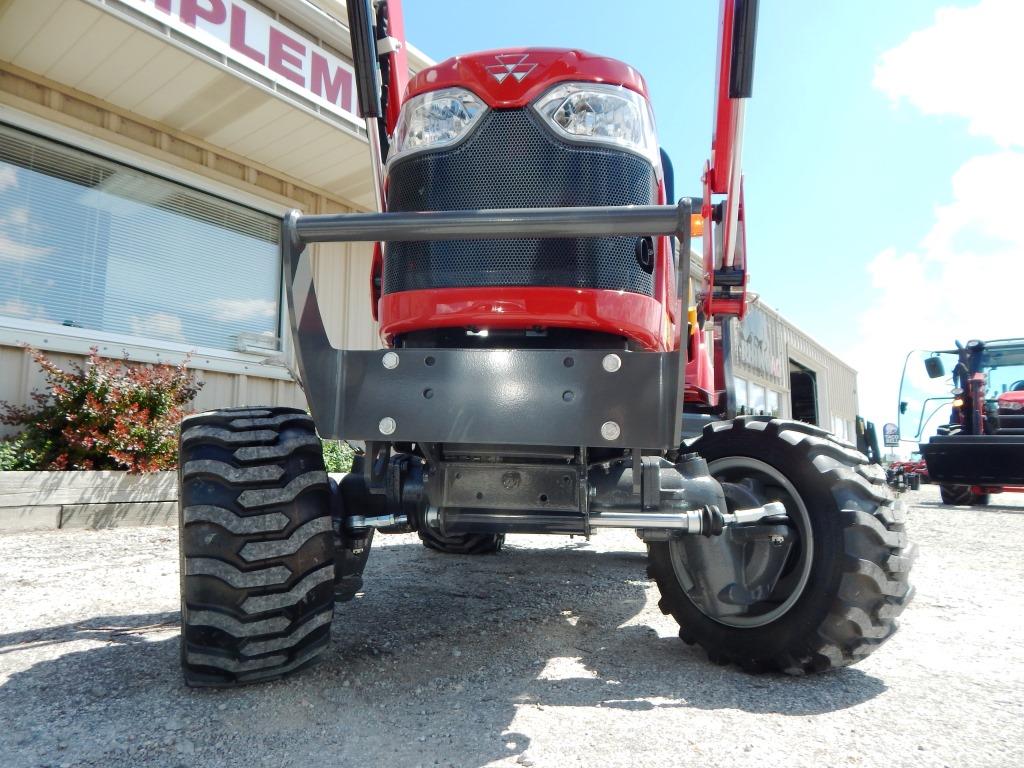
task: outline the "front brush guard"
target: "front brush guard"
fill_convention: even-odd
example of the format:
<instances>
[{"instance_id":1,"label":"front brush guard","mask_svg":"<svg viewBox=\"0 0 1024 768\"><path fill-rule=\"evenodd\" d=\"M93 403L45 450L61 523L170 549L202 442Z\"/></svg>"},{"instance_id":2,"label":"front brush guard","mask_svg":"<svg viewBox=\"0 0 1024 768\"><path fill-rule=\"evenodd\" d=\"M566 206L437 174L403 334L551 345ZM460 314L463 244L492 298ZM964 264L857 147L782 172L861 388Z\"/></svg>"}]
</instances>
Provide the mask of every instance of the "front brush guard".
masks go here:
<instances>
[{"instance_id":1,"label":"front brush guard","mask_svg":"<svg viewBox=\"0 0 1024 768\"><path fill-rule=\"evenodd\" d=\"M919 446L926 463L930 481L937 483L977 486L1024 486L1024 435L957 435L937 435Z\"/></svg>"},{"instance_id":2,"label":"front brush guard","mask_svg":"<svg viewBox=\"0 0 1024 768\"><path fill-rule=\"evenodd\" d=\"M622 363L617 371L608 371L602 363L609 351L593 350L453 349L339 350L330 343L321 314L307 244L321 242L431 241L435 240L606 236L611 235L676 236L680 242L676 268L678 319L688 316L682 303L690 279L690 203L685 199L676 206L593 207L367 214L304 215L294 210L284 218L282 236L283 263L289 284L286 293L300 379L319 432L324 438L429 443L462 443L597 446L670 450L680 445L687 345L675 352L616 352Z\"/></svg>"}]
</instances>

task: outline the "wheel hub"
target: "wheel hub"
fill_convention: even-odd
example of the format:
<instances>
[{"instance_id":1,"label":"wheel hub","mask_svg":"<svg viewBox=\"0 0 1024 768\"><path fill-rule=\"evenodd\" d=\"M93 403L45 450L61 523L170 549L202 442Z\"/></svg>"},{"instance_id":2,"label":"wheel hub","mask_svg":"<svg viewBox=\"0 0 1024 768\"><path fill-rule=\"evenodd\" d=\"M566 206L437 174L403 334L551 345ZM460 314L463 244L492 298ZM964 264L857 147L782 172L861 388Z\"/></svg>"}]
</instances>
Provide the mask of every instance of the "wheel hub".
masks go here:
<instances>
[{"instance_id":1,"label":"wheel hub","mask_svg":"<svg viewBox=\"0 0 1024 768\"><path fill-rule=\"evenodd\" d=\"M757 507L773 501L781 502L786 508L787 518L769 518L758 523L729 526L722 536L711 539L684 538L670 542L671 560L675 574L690 600L707 616L728 626L745 627L761 626L779 618L796 603L808 582L813 548L812 532L805 503L789 480L772 466L750 457L728 457L708 463L710 472L722 485L729 511L747 507Z\"/></svg>"}]
</instances>

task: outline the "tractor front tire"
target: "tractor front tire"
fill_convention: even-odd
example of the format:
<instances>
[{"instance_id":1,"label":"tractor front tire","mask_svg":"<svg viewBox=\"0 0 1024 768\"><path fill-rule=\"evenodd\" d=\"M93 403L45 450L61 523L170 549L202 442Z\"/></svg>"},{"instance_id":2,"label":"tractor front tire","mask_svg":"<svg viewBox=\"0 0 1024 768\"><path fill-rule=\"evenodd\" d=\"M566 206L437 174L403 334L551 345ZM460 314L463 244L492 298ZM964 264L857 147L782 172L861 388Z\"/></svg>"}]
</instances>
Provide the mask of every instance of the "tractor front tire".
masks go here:
<instances>
[{"instance_id":1,"label":"tractor front tire","mask_svg":"<svg viewBox=\"0 0 1024 768\"><path fill-rule=\"evenodd\" d=\"M701 645L714 663L733 663L750 672L814 673L852 664L871 653L896 631L896 619L913 596L907 577L916 552L906 539L902 505L891 498L883 472L853 448L816 427L797 422L748 417L707 425L701 437L683 447L706 458L712 476L760 503L782 500L797 534L781 576L772 593L758 603L743 608L744 613L718 617L701 605L700 574L690 574L682 540L649 544L649 574L657 583L662 596L659 607L678 621L682 640ZM709 539L694 542L712 557L715 551Z\"/></svg>"},{"instance_id":2,"label":"tractor front tire","mask_svg":"<svg viewBox=\"0 0 1024 768\"><path fill-rule=\"evenodd\" d=\"M186 683L191 686L228 686L277 678L310 663L329 643L334 601L334 548L328 479L324 466L321 444L309 415L298 409L274 407L218 410L189 417L181 423L179 489L181 576L181 660Z\"/></svg>"},{"instance_id":3,"label":"tractor front tire","mask_svg":"<svg viewBox=\"0 0 1024 768\"><path fill-rule=\"evenodd\" d=\"M990 499L990 495L986 493L982 494L973 493L971 486L961 485L940 484L940 496L943 504L950 505L973 506L988 506Z\"/></svg>"},{"instance_id":4,"label":"tractor front tire","mask_svg":"<svg viewBox=\"0 0 1024 768\"><path fill-rule=\"evenodd\" d=\"M501 551L505 538L504 534L456 534L446 535L435 529L424 526L418 530L418 535L424 546L429 549L447 554L477 555L488 554L494 554Z\"/></svg>"}]
</instances>

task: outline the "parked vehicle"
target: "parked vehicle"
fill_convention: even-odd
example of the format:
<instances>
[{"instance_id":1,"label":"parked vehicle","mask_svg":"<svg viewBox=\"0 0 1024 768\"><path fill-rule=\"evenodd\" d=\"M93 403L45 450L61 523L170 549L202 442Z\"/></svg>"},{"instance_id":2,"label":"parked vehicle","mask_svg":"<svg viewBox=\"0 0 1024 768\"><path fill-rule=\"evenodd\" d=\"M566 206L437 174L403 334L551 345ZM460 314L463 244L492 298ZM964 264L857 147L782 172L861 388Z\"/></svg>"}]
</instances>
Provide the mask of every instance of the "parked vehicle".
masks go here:
<instances>
[{"instance_id":1,"label":"parked vehicle","mask_svg":"<svg viewBox=\"0 0 1024 768\"><path fill-rule=\"evenodd\" d=\"M922 479L920 475L908 468L907 463L901 462L895 462L887 466L885 470L887 482L889 486L899 493L909 490L919 490Z\"/></svg>"},{"instance_id":2,"label":"parked vehicle","mask_svg":"<svg viewBox=\"0 0 1024 768\"><path fill-rule=\"evenodd\" d=\"M897 473L917 475L920 482L926 483L930 481L927 468L927 464L918 452L917 458L912 457L910 460L899 460L891 461L886 468L887 476L893 476ZM893 482L890 478L890 486Z\"/></svg>"},{"instance_id":3,"label":"parked vehicle","mask_svg":"<svg viewBox=\"0 0 1024 768\"><path fill-rule=\"evenodd\" d=\"M922 380L918 362L911 364L911 354L905 367L900 396L901 430L910 439L922 439L932 434L920 447L931 481L939 483L943 502L952 505L987 505L993 493L1024 492L1024 339L1014 338L988 341L973 340L963 344L956 342L955 349L916 353L923 361L928 380Z\"/></svg>"},{"instance_id":4,"label":"parked vehicle","mask_svg":"<svg viewBox=\"0 0 1024 768\"><path fill-rule=\"evenodd\" d=\"M722 0L714 151L703 176L703 197L675 202L671 165L660 148L644 79L624 63L576 50L521 48L455 56L403 82L402 46L389 38L401 27L399 3L349 0L357 91L378 180L381 214L288 215L283 222L283 252L294 349L312 417L299 410L267 407L217 411L185 419L181 432L182 664L190 685L227 685L274 678L309 663L328 643L335 599L355 593L375 533L414 532L433 550L458 555L496 553L509 533L592 535L605 528L633 528L648 546L649 570L684 641L704 646L710 658L755 671L816 672L855 663L887 640L911 595L907 574L914 556L882 471L856 450L813 425L764 417L729 418L728 319L745 314L747 279L740 147L744 101L751 93L757 2ZM337 300L314 289L310 243L377 241L371 292L385 350L338 350L328 340L319 307ZM363 442L352 472L335 485L323 471L317 434ZM695 216L704 230L703 284L691 286L689 253Z\"/></svg>"}]
</instances>

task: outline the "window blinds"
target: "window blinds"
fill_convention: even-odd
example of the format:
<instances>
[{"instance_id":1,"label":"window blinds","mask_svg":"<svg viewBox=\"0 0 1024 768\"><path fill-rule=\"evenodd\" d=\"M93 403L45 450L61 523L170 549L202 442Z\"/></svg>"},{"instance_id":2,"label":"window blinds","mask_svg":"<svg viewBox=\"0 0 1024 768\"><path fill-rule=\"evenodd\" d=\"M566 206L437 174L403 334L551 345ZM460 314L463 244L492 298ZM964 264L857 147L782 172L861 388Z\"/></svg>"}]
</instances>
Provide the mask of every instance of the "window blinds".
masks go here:
<instances>
[{"instance_id":1,"label":"window blinds","mask_svg":"<svg viewBox=\"0 0 1024 768\"><path fill-rule=\"evenodd\" d=\"M0 124L0 323L10 317L219 350L237 350L240 334L278 338L280 311L280 224L276 218L147 173Z\"/></svg>"}]
</instances>

